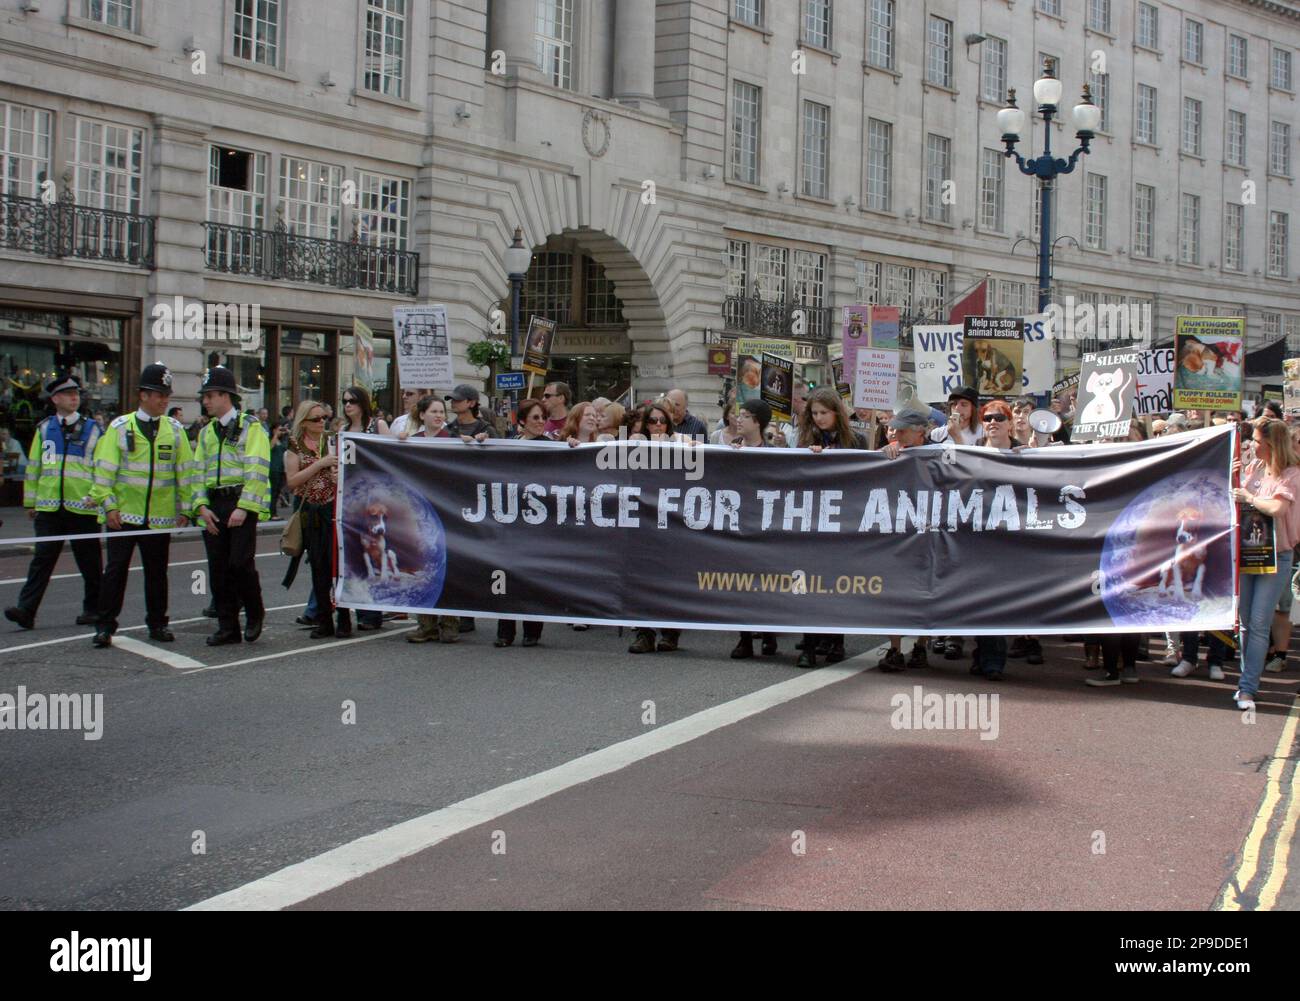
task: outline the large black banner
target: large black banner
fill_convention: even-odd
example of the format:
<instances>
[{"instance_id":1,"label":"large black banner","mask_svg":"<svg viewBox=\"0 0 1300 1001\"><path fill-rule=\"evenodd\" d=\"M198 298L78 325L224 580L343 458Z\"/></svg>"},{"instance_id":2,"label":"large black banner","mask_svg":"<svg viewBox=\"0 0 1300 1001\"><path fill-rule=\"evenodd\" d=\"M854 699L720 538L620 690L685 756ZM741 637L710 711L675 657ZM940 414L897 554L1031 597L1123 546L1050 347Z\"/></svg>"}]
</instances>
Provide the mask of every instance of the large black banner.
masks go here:
<instances>
[{"instance_id":1,"label":"large black banner","mask_svg":"<svg viewBox=\"0 0 1300 1001\"><path fill-rule=\"evenodd\" d=\"M1228 491L1234 428L1226 426L1143 443L1054 447L1015 453L948 445L909 449L893 461L876 452L751 449L624 442L571 448L553 443L428 441L347 434L339 490L340 546L337 597L342 606L592 623L814 632L937 634L1021 634L1230 629L1235 617L1235 510Z\"/></svg>"}]
</instances>

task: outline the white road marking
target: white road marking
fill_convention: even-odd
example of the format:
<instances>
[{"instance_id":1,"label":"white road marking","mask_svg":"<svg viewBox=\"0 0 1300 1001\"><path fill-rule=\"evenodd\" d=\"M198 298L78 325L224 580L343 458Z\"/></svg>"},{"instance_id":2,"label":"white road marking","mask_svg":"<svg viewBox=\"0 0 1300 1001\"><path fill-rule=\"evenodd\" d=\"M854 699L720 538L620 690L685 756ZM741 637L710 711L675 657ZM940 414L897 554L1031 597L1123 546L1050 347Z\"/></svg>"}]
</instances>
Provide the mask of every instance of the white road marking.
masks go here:
<instances>
[{"instance_id":1,"label":"white road marking","mask_svg":"<svg viewBox=\"0 0 1300 1001\"><path fill-rule=\"evenodd\" d=\"M0 646L0 654L8 654L34 648L92 638L94 632L88 632L64 637L14 646ZM271 607L264 609L267 613L281 610L305 608L306 602ZM174 626L203 621L208 617L201 616L178 620L171 620L170 625ZM135 625L118 629L114 635L119 637L122 632L144 630L147 625Z\"/></svg>"},{"instance_id":2,"label":"white road marking","mask_svg":"<svg viewBox=\"0 0 1300 1001\"><path fill-rule=\"evenodd\" d=\"M195 659L162 647L154 646L131 637L114 636L113 648L127 651L162 663L172 668L181 669L203 668L203 664Z\"/></svg>"},{"instance_id":3,"label":"white road marking","mask_svg":"<svg viewBox=\"0 0 1300 1001\"><path fill-rule=\"evenodd\" d=\"M168 567L177 567L202 564L206 565L208 561L204 559L176 562L169 562ZM50 577L51 582L64 579L81 578L81 573L54 574ZM26 577L0 580L0 585L25 584ZM278 552L258 553L255 558L263 558L282 555ZM129 571L137 571L143 568L139 565L129 566Z\"/></svg>"},{"instance_id":4,"label":"white road marking","mask_svg":"<svg viewBox=\"0 0 1300 1001\"><path fill-rule=\"evenodd\" d=\"M199 673L291 656L318 652L329 649L346 646L412 631L416 626L412 625L395 629L377 630L373 634L329 642L310 641L310 645L274 653L245 658L226 663L211 665L198 665L198 669L188 673Z\"/></svg>"},{"instance_id":5,"label":"white road marking","mask_svg":"<svg viewBox=\"0 0 1300 1001\"><path fill-rule=\"evenodd\" d=\"M524 778L405 822L358 839L227 892L196 903L186 910L249 910L281 909L331 890L433 846L453 836L575 786L593 780L860 673L863 658L879 656L886 646L882 645L840 665L825 667L711 708L530 777Z\"/></svg>"}]
</instances>

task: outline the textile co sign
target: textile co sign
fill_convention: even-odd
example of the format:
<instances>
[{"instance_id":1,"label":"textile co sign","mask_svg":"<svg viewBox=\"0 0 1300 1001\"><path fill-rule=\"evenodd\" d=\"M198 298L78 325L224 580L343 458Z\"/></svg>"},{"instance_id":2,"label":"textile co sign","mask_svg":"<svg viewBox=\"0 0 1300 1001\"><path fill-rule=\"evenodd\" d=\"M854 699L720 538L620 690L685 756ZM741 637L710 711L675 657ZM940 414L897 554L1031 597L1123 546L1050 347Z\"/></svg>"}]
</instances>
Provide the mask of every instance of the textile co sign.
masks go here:
<instances>
[{"instance_id":1,"label":"textile co sign","mask_svg":"<svg viewBox=\"0 0 1300 1001\"><path fill-rule=\"evenodd\" d=\"M710 628L907 634L1016 634L1229 628L1236 612L1231 536L1236 511L1229 498L1230 428L1215 428L1144 443L1059 447L1018 454L967 447L910 449L893 461L876 452L695 448L704 460L689 483L671 463L611 461L611 450L669 453L685 445L624 443L566 448L544 443L409 442L352 434L352 461L341 467L338 601L344 606L578 622ZM1207 563L1200 600L1193 600L1169 574L1185 510L1195 509ZM586 566L588 587L555 589L547 571L561 561ZM1006 601L989 601L990 588L1006 593ZM369 568L397 566L379 577Z\"/></svg>"}]
</instances>

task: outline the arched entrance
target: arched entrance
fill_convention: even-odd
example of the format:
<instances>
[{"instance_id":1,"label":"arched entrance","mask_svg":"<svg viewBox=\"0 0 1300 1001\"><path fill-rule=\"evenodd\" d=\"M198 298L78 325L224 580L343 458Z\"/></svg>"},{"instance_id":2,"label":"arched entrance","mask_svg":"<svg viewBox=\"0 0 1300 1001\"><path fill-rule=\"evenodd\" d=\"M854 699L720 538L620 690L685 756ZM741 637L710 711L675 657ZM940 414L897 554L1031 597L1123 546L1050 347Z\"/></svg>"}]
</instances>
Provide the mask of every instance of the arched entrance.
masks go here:
<instances>
[{"instance_id":1,"label":"arched entrance","mask_svg":"<svg viewBox=\"0 0 1300 1001\"><path fill-rule=\"evenodd\" d=\"M567 229L535 247L522 292L520 326L525 329L531 314L556 320L557 333L547 380L568 382L579 400L598 397L637 399L663 391L668 373L668 343L665 317L649 276L629 251L609 235L588 229Z\"/></svg>"}]
</instances>

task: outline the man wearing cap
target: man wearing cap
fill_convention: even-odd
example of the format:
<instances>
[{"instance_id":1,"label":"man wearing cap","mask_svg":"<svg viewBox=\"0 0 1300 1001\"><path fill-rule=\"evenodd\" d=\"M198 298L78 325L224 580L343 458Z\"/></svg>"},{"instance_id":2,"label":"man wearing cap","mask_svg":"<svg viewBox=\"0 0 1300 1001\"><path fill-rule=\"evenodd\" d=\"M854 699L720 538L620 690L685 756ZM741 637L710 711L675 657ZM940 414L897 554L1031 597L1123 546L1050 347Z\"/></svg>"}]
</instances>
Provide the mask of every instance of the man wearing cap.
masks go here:
<instances>
[{"instance_id":1,"label":"man wearing cap","mask_svg":"<svg viewBox=\"0 0 1300 1001\"><path fill-rule=\"evenodd\" d=\"M85 499L93 486L93 454L102 432L98 424L78 412L81 400L82 381L73 374L64 371L44 387L56 412L37 426L29 452L22 500L34 522L36 536L72 536L98 532L95 506ZM50 578L64 545L61 538L37 544L27 577L16 606L5 608L5 617L25 629L31 629ZM102 570L99 539L72 539L70 545L84 583L83 612L76 620L78 626L97 622Z\"/></svg>"},{"instance_id":2,"label":"man wearing cap","mask_svg":"<svg viewBox=\"0 0 1300 1001\"><path fill-rule=\"evenodd\" d=\"M927 434L931 421L929 411L918 403L901 408L888 423L888 428L894 432L894 440L888 443L881 451L891 459L896 458L904 450L929 444ZM929 667L924 641L915 641L909 656L905 663L901 650L903 636L889 636L890 647L877 666L880 671L886 673L900 672L906 668L920 669Z\"/></svg>"},{"instance_id":3,"label":"man wearing cap","mask_svg":"<svg viewBox=\"0 0 1300 1001\"><path fill-rule=\"evenodd\" d=\"M929 436L931 441L941 443L950 440L956 444L973 445L982 443L984 438L984 429L977 417L978 395L974 389L969 387L961 387L949 394L950 414L947 424L934 429Z\"/></svg>"},{"instance_id":4,"label":"man wearing cap","mask_svg":"<svg viewBox=\"0 0 1300 1001\"><path fill-rule=\"evenodd\" d=\"M252 415L240 412L238 387L232 371L223 366L210 367L201 386L200 400L211 419L199 436L195 453L194 500L195 521L204 523L211 589L218 619L218 630L205 641L210 647L256 640L261 634L265 612L255 561L258 520L269 517L270 443L263 425ZM238 609L243 606L247 618L242 638L239 629Z\"/></svg>"},{"instance_id":5,"label":"man wearing cap","mask_svg":"<svg viewBox=\"0 0 1300 1001\"><path fill-rule=\"evenodd\" d=\"M164 416L172 393L172 374L166 366L156 363L145 367L138 382L138 411L115 418L100 439L94 455L94 480L88 499L101 509L101 518L108 526L107 560L100 596L98 627L92 643L97 647L110 647L124 600L130 562L138 542L143 568L148 636L155 641L170 642L175 638L168 626L168 596L167 573L171 536L168 530L188 525L192 502L192 450L182 424Z\"/></svg>"},{"instance_id":6,"label":"man wearing cap","mask_svg":"<svg viewBox=\"0 0 1300 1001\"><path fill-rule=\"evenodd\" d=\"M472 385L462 384L455 387L452 393L444 397L456 417L447 428L449 435L458 436L465 442L476 441L480 443L488 438L499 437L494 427L488 422L481 419L479 412L479 392Z\"/></svg>"}]
</instances>

